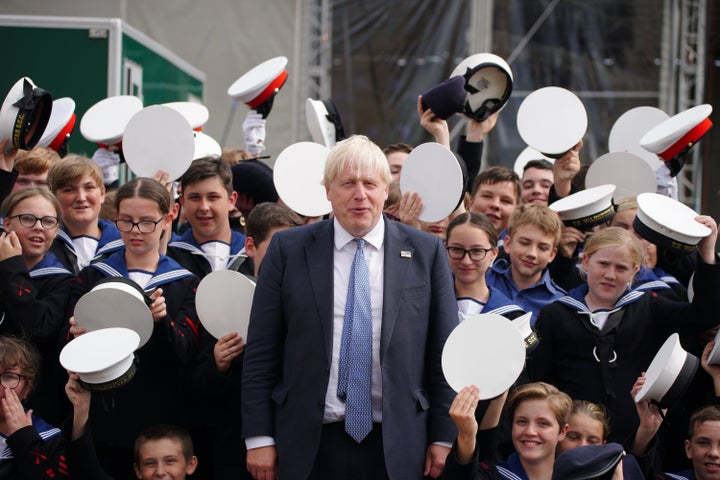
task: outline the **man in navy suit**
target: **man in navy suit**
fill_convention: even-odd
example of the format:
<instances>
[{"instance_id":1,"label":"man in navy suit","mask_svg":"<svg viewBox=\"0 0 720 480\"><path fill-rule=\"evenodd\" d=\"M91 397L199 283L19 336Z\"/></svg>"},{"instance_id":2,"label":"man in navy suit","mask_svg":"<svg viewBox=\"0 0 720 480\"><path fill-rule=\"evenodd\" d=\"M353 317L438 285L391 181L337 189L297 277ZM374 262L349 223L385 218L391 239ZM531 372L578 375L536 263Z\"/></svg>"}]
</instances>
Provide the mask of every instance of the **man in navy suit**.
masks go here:
<instances>
[{"instance_id":1,"label":"man in navy suit","mask_svg":"<svg viewBox=\"0 0 720 480\"><path fill-rule=\"evenodd\" d=\"M445 340L458 321L452 279L443 245L438 238L384 218L381 214L391 178L388 164L381 150L365 136L353 136L339 143L329 152L323 182L334 211L333 219L280 232L273 237L262 266L254 297L245 356L242 387L243 436L248 447L247 466L255 479L298 478L422 479L423 475L440 476L455 431L448 412L454 394L445 382L441 367L441 353ZM358 382L354 366L347 378L347 405L338 385L349 282L359 250L363 249L369 288L372 331L372 348L368 337L365 353L372 352L372 381ZM372 397L372 423L368 433L357 436L348 433L352 428L345 415L350 409L350 395L362 385L367 384L367 397Z\"/></svg>"}]
</instances>

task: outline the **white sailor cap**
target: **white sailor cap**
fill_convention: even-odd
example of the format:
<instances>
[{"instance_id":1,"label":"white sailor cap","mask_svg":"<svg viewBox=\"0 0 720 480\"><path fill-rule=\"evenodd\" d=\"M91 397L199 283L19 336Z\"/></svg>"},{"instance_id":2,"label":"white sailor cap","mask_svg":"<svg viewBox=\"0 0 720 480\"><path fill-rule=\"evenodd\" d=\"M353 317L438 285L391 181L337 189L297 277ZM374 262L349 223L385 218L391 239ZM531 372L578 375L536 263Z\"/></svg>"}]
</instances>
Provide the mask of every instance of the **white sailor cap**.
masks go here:
<instances>
[{"instance_id":1,"label":"white sailor cap","mask_svg":"<svg viewBox=\"0 0 720 480\"><path fill-rule=\"evenodd\" d=\"M288 74L285 68L288 62L287 58L283 56L279 56L270 59L256 66L244 74L229 87L227 91L228 95L244 103L249 107L253 109L257 108L272 96L279 91L286 81Z\"/></svg>"},{"instance_id":2,"label":"white sailor cap","mask_svg":"<svg viewBox=\"0 0 720 480\"><path fill-rule=\"evenodd\" d=\"M673 116L659 124L647 132L640 140L640 146L658 155L666 162L670 162L695 144L709 130L712 125L709 117L712 112L712 106L708 104L703 104L688 109Z\"/></svg>"},{"instance_id":3,"label":"white sailor cap","mask_svg":"<svg viewBox=\"0 0 720 480\"><path fill-rule=\"evenodd\" d=\"M512 320L512 322L520 332L524 338L524 342L527 353L529 353L535 349L539 344L540 340L537 335L531 324L532 312L528 312Z\"/></svg>"},{"instance_id":4,"label":"white sailor cap","mask_svg":"<svg viewBox=\"0 0 720 480\"><path fill-rule=\"evenodd\" d=\"M139 348L146 344L152 335L154 324L151 311L148 306L149 299L137 283L124 277L106 277L98 282L89 292L82 296L75 306L74 315L77 325L90 331L105 329L111 327L121 327L131 329L139 335Z\"/></svg>"},{"instance_id":5,"label":"white sailor cap","mask_svg":"<svg viewBox=\"0 0 720 480\"><path fill-rule=\"evenodd\" d=\"M62 366L69 371L77 373L84 387L92 391L105 391L115 389L128 383L133 377L137 368L134 352L138 347L140 340L137 332L127 328L115 327L92 331L77 337L68 343L61 351L59 359Z\"/></svg>"},{"instance_id":6,"label":"white sailor cap","mask_svg":"<svg viewBox=\"0 0 720 480\"><path fill-rule=\"evenodd\" d=\"M558 213L558 214L565 225L576 228L582 231L589 231L595 226L609 221L614 215L614 207L612 203L613 195L615 191L615 185L607 184L590 188L580 191L558 200L549 205L550 209Z\"/></svg>"},{"instance_id":7,"label":"white sailor cap","mask_svg":"<svg viewBox=\"0 0 720 480\"><path fill-rule=\"evenodd\" d=\"M456 113L462 113L465 104L467 93L465 90L465 85L466 81L464 77L458 75L442 82L426 91L422 95L422 106L423 110L431 108L436 117L446 120Z\"/></svg>"},{"instance_id":8,"label":"white sailor cap","mask_svg":"<svg viewBox=\"0 0 720 480\"><path fill-rule=\"evenodd\" d=\"M327 147L314 142L299 142L286 147L278 156L273 167L273 181L278 195L285 204L294 211L304 216L313 217L329 214L332 209L331 203L327 198L326 190L322 183L327 158L329 151Z\"/></svg>"},{"instance_id":9,"label":"white sailor cap","mask_svg":"<svg viewBox=\"0 0 720 480\"><path fill-rule=\"evenodd\" d=\"M203 278L198 286L196 294L196 307L199 318L206 330L217 339L236 331L243 339L247 339L247 333L255 285L249 278L239 272L228 270L218 270L207 275Z\"/></svg>"},{"instance_id":10,"label":"white sailor cap","mask_svg":"<svg viewBox=\"0 0 720 480\"><path fill-rule=\"evenodd\" d=\"M654 244L688 253L694 251L699 241L711 233L709 228L694 219L698 215L694 210L680 202L669 197L654 193L645 193L637 196L638 209L633 224L634 230L644 238Z\"/></svg>"},{"instance_id":11,"label":"white sailor cap","mask_svg":"<svg viewBox=\"0 0 720 480\"><path fill-rule=\"evenodd\" d=\"M306 120L313 142L323 145L328 148L332 148L337 141L342 141L345 137L345 132L339 111L334 101L330 98L321 101L308 98L305 103Z\"/></svg>"},{"instance_id":12,"label":"white sailor cap","mask_svg":"<svg viewBox=\"0 0 720 480\"><path fill-rule=\"evenodd\" d=\"M434 142L428 142L415 147L408 156L404 164L399 181L401 192L417 193L422 201L423 207L418 217L419 220L430 223L439 221L449 216L458 206L463 194L463 173L457 158L451 151L442 145Z\"/></svg>"},{"instance_id":13,"label":"white sailor cap","mask_svg":"<svg viewBox=\"0 0 720 480\"><path fill-rule=\"evenodd\" d=\"M658 108L649 106L639 106L631 109L623 113L615 122L610 131L608 141L609 152L625 152L632 153L641 157L652 169L654 173L663 163L655 153L650 152L640 145L640 139L650 130L664 121L671 117L668 114Z\"/></svg>"},{"instance_id":14,"label":"white sailor cap","mask_svg":"<svg viewBox=\"0 0 720 480\"><path fill-rule=\"evenodd\" d=\"M48 124L52 109L52 98L50 93L36 86L29 77L23 77L13 85L4 100L0 109L0 140L9 139L13 147L26 150L32 149L40 140Z\"/></svg>"},{"instance_id":15,"label":"white sailor cap","mask_svg":"<svg viewBox=\"0 0 720 480\"><path fill-rule=\"evenodd\" d=\"M480 399L488 399L496 397L512 386L520 375L524 366L526 351L524 338L515 324L501 315L489 313L464 315L460 324L456 326L446 340L442 354L442 367L445 378L450 387L457 392L469 385L478 386Z\"/></svg>"},{"instance_id":16,"label":"white sailor cap","mask_svg":"<svg viewBox=\"0 0 720 480\"><path fill-rule=\"evenodd\" d=\"M583 103L573 92L560 87L551 86L538 89L529 94L520 105L517 115L517 127L520 135L526 144L550 157L558 158L562 156L575 146L583 137L587 131L588 121L587 113Z\"/></svg>"},{"instance_id":17,"label":"white sailor cap","mask_svg":"<svg viewBox=\"0 0 720 480\"><path fill-rule=\"evenodd\" d=\"M219 144L215 139L201 131L194 131L194 148L193 161L204 157L213 156L220 156L222 153L222 149Z\"/></svg>"},{"instance_id":18,"label":"white sailor cap","mask_svg":"<svg viewBox=\"0 0 720 480\"><path fill-rule=\"evenodd\" d=\"M513 169L521 179L525 169L525 165L529 162L533 160L546 160L554 165L555 159L544 155L531 147L528 146L517 156L513 166Z\"/></svg>"},{"instance_id":19,"label":"white sailor cap","mask_svg":"<svg viewBox=\"0 0 720 480\"><path fill-rule=\"evenodd\" d=\"M635 396L635 402L640 402L646 400L657 402L660 408L671 408L683 397L693 378L699 365L698 358L684 350L680 343L680 339L678 333L673 333L664 343L653 359L647 371L645 383Z\"/></svg>"},{"instance_id":20,"label":"white sailor cap","mask_svg":"<svg viewBox=\"0 0 720 480\"><path fill-rule=\"evenodd\" d=\"M586 188L607 184L613 184L617 187L613 196L618 199L637 196L642 193L654 193L657 189L656 176L651 167L641 158L633 153L621 152L614 152L605 154L593 161L588 169L585 180Z\"/></svg>"},{"instance_id":21,"label":"white sailor cap","mask_svg":"<svg viewBox=\"0 0 720 480\"><path fill-rule=\"evenodd\" d=\"M182 102L172 102L161 104L178 111L185 117L193 130L197 131L201 131L203 125L209 120L209 111L206 106L196 102L186 101Z\"/></svg>"},{"instance_id":22,"label":"white sailor cap","mask_svg":"<svg viewBox=\"0 0 720 480\"><path fill-rule=\"evenodd\" d=\"M167 172L171 180L177 180L189 167L192 162L195 150L195 138L194 133L185 116L173 108L161 105L154 105L145 108L138 112L128 121L123 138L123 154L130 169L139 177L153 177L159 169Z\"/></svg>"},{"instance_id":23,"label":"white sailor cap","mask_svg":"<svg viewBox=\"0 0 720 480\"><path fill-rule=\"evenodd\" d=\"M713 365L720 365L720 330L718 330L715 335L714 339L715 343L709 354L708 359L708 364ZM695 278L691 277L688 290L689 301L692 301L692 297L690 297L691 292L690 288L694 279Z\"/></svg>"},{"instance_id":24,"label":"white sailor cap","mask_svg":"<svg viewBox=\"0 0 720 480\"><path fill-rule=\"evenodd\" d=\"M458 64L449 77L462 76L465 80L464 89L468 91L463 108L463 113L472 119L482 122L492 114L500 110L507 102L512 92L513 82L513 76L511 68L503 58L491 53L479 53L466 58Z\"/></svg>"},{"instance_id":25,"label":"white sailor cap","mask_svg":"<svg viewBox=\"0 0 720 480\"><path fill-rule=\"evenodd\" d=\"M56 151L68 140L74 128L76 121L75 109L76 105L74 99L67 97L63 97L53 101L52 112L47 126L37 146L49 148Z\"/></svg>"},{"instance_id":26,"label":"white sailor cap","mask_svg":"<svg viewBox=\"0 0 720 480\"><path fill-rule=\"evenodd\" d=\"M100 146L111 150L119 148L127 125L130 119L143 108L142 101L134 96L120 95L103 99L91 106L82 117L80 123L80 132L87 141L96 143Z\"/></svg>"}]
</instances>

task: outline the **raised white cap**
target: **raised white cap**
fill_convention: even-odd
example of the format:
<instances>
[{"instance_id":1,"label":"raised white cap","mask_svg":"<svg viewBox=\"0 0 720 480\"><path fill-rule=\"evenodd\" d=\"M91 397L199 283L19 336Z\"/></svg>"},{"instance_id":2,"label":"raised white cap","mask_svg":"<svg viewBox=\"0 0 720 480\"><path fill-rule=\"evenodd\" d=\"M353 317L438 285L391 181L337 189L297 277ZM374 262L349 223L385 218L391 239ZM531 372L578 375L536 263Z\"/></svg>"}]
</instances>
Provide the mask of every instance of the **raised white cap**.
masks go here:
<instances>
[{"instance_id":1,"label":"raised white cap","mask_svg":"<svg viewBox=\"0 0 720 480\"><path fill-rule=\"evenodd\" d=\"M134 96L120 95L103 99L96 103L85 112L80 121L80 132L87 141L109 146L115 145L122 140L125 129L131 118L143 108L142 101Z\"/></svg>"},{"instance_id":2,"label":"raised white cap","mask_svg":"<svg viewBox=\"0 0 720 480\"><path fill-rule=\"evenodd\" d=\"M287 147L280 153L275 162L273 172L273 181L278 195L289 208L302 215L312 217L326 215L332 210L332 206L326 195L326 190L322 183L327 156L329 151L325 146L312 142L298 142Z\"/></svg>"},{"instance_id":3,"label":"raised white cap","mask_svg":"<svg viewBox=\"0 0 720 480\"><path fill-rule=\"evenodd\" d=\"M429 142L420 145L413 149L404 163L400 178L400 188L402 192L413 192L419 195L423 204L423 208L418 218L422 221L430 223L439 221L447 217L457 208L463 193L463 179L462 170L455 155L445 147L435 142Z\"/></svg>"},{"instance_id":4,"label":"raised white cap","mask_svg":"<svg viewBox=\"0 0 720 480\"><path fill-rule=\"evenodd\" d=\"M573 92L560 87L551 86L541 88L530 93L520 105L517 116L517 127L520 135L527 145L549 156L556 156L561 155L573 148L583 137L587 131L588 119L586 110L582 102Z\"/></svg>"}]
</instances>

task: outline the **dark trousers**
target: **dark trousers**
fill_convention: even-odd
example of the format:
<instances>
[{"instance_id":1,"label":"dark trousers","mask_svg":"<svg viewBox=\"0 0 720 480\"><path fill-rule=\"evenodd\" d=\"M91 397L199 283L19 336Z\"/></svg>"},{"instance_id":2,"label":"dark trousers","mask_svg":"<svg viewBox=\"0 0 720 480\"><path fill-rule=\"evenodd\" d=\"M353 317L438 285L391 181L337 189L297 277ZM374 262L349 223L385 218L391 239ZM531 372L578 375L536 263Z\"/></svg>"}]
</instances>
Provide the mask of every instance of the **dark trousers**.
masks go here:
<instances>
[{"instance_id":1,"label":"dark trousers","mask_svg":"<svg viewBox=\"0 0 720 480\"><path fill-rule=\"evenodd\" d=\"M309 479L314 480L324 480L328 479L343 480L378 480L389 479L386 469L383 449L382 432L382 426L378 423L373 423L373 429L363 441L359 444L345 432L343 421L323 425L318 454Z\"/></svg>"}]
</instances>

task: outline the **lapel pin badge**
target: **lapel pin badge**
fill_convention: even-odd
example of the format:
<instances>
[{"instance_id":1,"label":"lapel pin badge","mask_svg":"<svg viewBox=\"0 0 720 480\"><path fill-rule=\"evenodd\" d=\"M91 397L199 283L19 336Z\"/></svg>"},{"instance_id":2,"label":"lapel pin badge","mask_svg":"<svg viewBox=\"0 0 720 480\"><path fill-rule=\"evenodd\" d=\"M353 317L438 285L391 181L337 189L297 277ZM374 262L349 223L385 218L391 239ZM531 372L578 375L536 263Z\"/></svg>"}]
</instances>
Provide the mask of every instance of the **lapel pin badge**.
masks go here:
<instances>
[{"instance_id":1,"label":"lapel pin badge","mask_svg":"<svg viewBox=\"0 0 720 480\"><path fill-rule=\"evenodd\" d=\"M403 258L412 258L412 251L405 250L401 250L400 255Z\"/></svg>"}]
</instances>

